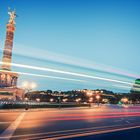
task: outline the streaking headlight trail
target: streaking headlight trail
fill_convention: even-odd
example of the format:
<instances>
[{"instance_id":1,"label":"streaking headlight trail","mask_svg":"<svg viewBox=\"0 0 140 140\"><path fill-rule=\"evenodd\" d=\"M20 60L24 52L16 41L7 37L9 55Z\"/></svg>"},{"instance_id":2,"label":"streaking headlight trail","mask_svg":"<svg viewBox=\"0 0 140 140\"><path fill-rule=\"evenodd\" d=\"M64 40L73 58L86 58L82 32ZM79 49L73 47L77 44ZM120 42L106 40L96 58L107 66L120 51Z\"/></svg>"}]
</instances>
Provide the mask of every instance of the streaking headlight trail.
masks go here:
<instances>
[{"instance_id":1,"label":"streaking headlight trail","mask_svg":"<svg viewBox=\"0 0 140 140\"><path fill-rule=\"evenodd\" d=\"M38 74L30 73L21 72L17 71L12 71L13 73L17 73L22 75L26 75L40 77L49 78L63 80L73 81L82 82L86 82L86 81L78 79L68 78L63 77L51 76ZM9 72L11 71L2 70L0 70L2 72L3 71L11 73Z\"/></svg>"},{"instance_id":2,"label":"streaking headlight trail","mask_svg":"<svg viewBox=\"0 0 140 140\"><path fill-rule=\"evenodd\" d=\"M53 69L44 67L40 67L27 65L14 63L4 63L7 65L12 65L12 66L24 68L36 70L45 71L56 73L64 74L69 75L81 77L100 80L111 82L114 82L124 84L131 85L131 87L133 83L132 83L125 81L124 81L113 79L102 77L89 75L85 74L72 72L59 70L57 69ZM0 62L1 65L3 62Z\"/></svg>"}]
</instances>

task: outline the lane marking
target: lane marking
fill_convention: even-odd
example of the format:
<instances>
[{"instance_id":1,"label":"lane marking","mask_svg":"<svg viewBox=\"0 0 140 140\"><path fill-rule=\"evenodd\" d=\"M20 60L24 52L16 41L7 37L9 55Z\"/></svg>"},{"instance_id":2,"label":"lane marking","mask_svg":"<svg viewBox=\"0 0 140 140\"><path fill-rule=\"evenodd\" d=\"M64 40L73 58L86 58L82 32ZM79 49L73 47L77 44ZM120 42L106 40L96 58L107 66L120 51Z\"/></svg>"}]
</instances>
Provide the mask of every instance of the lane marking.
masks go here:
<instances>
[{"instance_id":1,"label":"lane marking","mask_svg":"<svg viewBox=\"0 0 140 140\"><path fill-rule=\"evenodd\" d=\"M111 128L113 129L114 127L118 128L116 127L121 127L123 126L128 127L128 124L122 125L118 124L120 125L115 125L107 126L109 125L103 126L94 127L84 128L76 129L62 130L58 131L46 132L37 133L33 134L34 133L30 134L16 135L12 136L13 140L14 138L17 139L15 138L20 139L27 139L28 137L28 140L30 139L34 140L32 139L51 139L62 136L71 135L79 134L84 133L95 132L97 132L97 130L99 131L103 131L105 129L111 129ZM136 125L135 123L131 124L135 126Z\"/></svg>"},{"instance_id":2,"label":"lane marking","mask_svg":"<svg viewBox=\"0 0 140 140\"><path fill-rule=\"evenodd\" d=\"M128 121L126 121L126 123L131 123Z\"/></svg>"},{"instance_id":3,"label":"lane marking","mask_svg":"<svg viewBox=\"0 0 140 140\"><path fill-rule=\"evenodd\" d=\"M17 128L24 117L26 113L27 112L22 112L24 113L21 113L13 123L1 134L0 135L0 140L10 140L10 139L14 133Z\"/></svg>"},{"instance_id":4,"label":"lane marking","mask_svg":"<svg viewBox=\"0 0 140 140\"><path fill-rule=\"evenodd\" d=\"M72 133L72 131L69 133L70 132L66 133L62 133L64 134L60 133L51 135L46 134L46 136L44 135L45 136L40 136L32 137L34 136L28 137L27 136L28 140L39 140L37 139L46 140L53 140L53 139L57 140L58 136L61 140L60 136L61 137L62 137L63 140L63 137L67 136L83 134L84 132L84 134L88 133L92 133L90 132L95 133L102 131L100 132L104 131L104 128L100 127L102 128L100 129L99 130L95 128L96 129L92 129L84 131L73 131ZM110 128L114 129L113 127L117 127L120 126L118 127L123 126L125 126L123 125L117 125L119 126L115 125L117 126L109 126L105 128L109 130L112 129ZM26 137L24 138L18 137L21 139L26 139ZM128 126L129 125L125 125L127 128ZM115 128L115 130L116 129L118 128Z\"/></svg>"},{"instance_id":5,"label":"lane marking","mask_svg":"<svg viewBox=\"0 0 140 140\"><path fill-rule=\"evenodd\" d=\"M132 121L137 120L133 118L131 118L127 120Z\"/></svg>"},{"instance_id":6,"label":"lane marking","mask_svg":"<svg viewBox=\"0 0 140 140\"><path fill-rule=\"evenodd\" d=\"M110 127L114 127L123 126L119 124L120 125L107 126L109 125L103 126L98 126L94 127L82 128L73 129L63 130L54 131L48 132L35 133L34 135L34 133L30 134L16 135L12 136L12 138L16 138L27 137L32 137L42 135L55 135L61 133L75 132L86 131L94 130L95 128L95 130L98 129L102 129Z\"/></svg>"},{"instance_id":7,"label":"lane marking","mask_svg":"<svg viewBox=\"0 0 140 140\"><path fill-rule=\"evenodd\" d=\"M114 132L127 130L131 129L140 128L140 126L131 126L133 127L121 128L116 128L107 130L103 130L95 132L90 132L84 133L80 134L82 133L76 134L71 135L73 134L70 135L66 135L62 136L64 135L61 136L57 136L52 138L48 138L48 140L53 140L64 139L71 138L80 137L93 135L102 134Z\"/></svg>"},{"instance_id":8,"label":"lane marking","mask_svg":"<svg viewBox=\"0 0 140 140\"><path fill-rule=\"evenodd\" d=\"M121 120L114 120L114 122L119 122L123 120Z\"/></svg>"},{"instance_id":9,"label":"lane marking","mask_svg":"<svg viewBox=\"0 0 140 140\"><path fill-rule=\"evenodd\" d=\"M11 121L7 122L0 122L0 125L3 124L11 123Z\"/></svg>"}]
</instances>

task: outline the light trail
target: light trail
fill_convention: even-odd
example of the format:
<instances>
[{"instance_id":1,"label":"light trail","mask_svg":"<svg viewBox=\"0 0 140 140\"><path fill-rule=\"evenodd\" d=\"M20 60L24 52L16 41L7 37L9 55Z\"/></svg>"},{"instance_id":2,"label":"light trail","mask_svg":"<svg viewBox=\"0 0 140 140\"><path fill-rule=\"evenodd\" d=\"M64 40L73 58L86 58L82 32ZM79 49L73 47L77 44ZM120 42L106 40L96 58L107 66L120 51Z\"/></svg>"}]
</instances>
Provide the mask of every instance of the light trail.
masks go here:
<instances>
[{"instance_id":1,"label":"light trail","mask_svg":"<svg viewBox=\"0 0 140 140\"><path fill-rule=\"evenodd\" d=\"M74 116L69 117L65 117L51 118L47 118L48 121L72 121L70 120L74 121L92 119L108 119L109 117L109 119L113 118L111 119L115 118L130 117L140 117L140 112L138 115L137 113L135 114L136 113L130 114L126 113L128 114L114 115L110 116L112 115L104 115L92 116L94 115L90 116L80 116L76 117L78 116L72 117Z\"/></svg>"},{"instance_id":2,"label":"light trail","mask_svg":"<svg viewBox=\"0 0 140 140\"><path fill-rule=\"evenodd\" d=\"M95 135L99 134L97 135L101 134L100 135L102 134L114 132L128 130L133 129L140 128L140 125L130 126L124 127L120 125L120 127L123 127L121 128L111 128L106 130L94 131L93 133L93 131L82 133L84 132L80 133L81 132L77 133L69 134L70 135L66 134L61 134L55 137L49 138L54 140L63 139L67 139L72 138L70 139L77 137L84 137L82 136L86 137L85 136Z\"/></svg>"},{"instance_id":3,"label":"light trail","mask_svg":"<svg viewBox=\"0 0 140 140\"><path fill-rule=\"evenodd\" d=\"M56 79L65 80L72 81L83 82L87 82L83 80L69 78L59 77L54 76L42 75L38 74L28 73L16 71L12 71L13 73L17 73L22 75L26 75L39 77L48 78ZM10 71L2 70L0 70L1 72L5 72L12 73Z\"/></svg>"},{"instance_id":4,"label":"light trail","mask_svg":"<svg viewBox=\"0 0 140 140\"><path fill-rule=\"evenodd\" d=\"M53 139L66 138L67 136L67 138L78 136L83 136L87 135L92 134L92 135L97 133L101 134L102 132L106 132L106 133L118 130L125 130L135 128L139 128L140 126L139 126L135 123L131 123L131 127L130 125L129 128L127 124L123 125L123 126L122 128L122 124L109 125L93 127L84 128L74 129L63 130L50 132L45 132L32 134L16 135L11 138L22 138L29 137L27 138L31 137L37 139L41 139L45 138L44 139L48 138ZM139 115L129 115L121 116L117 115L113 117L109 117L109 118L113 118L116 117L114 118L130 117L139 117ZM94 118L93 116L89 118L86 117L85 119L92 119ZM63 119L58 119L59 121L63 121ZM103 117L103 118L101 117L101 119L107 119ZM73 120L73 119L70 119L70 120L74 121ZM80 121L82 119L81 117ZM68 120L69 120L69 118L67 119ZM106 118L108 119L108 117ZM3 138L5 138L4 136ZM100 120L100 117L99 118ZM65 119L64 120L65 122Z\"/></svg>"},{"instance_id":5,"label":"light trail","mask_svg":"<svg viewBox=\"0 0 140 140\"><path fill-rule=\"evenodd\" d=\"M120 125L116 125L110 126L106 125L106 126L90 127L86 128L72 129L65 130L61 130L50 132L43 132L32 134L34 133L29 134L17 135L12 136L12 138L16 138L27 137L32 137L33 139L33 137L37 139L41 138L38 136L44 135L48 135L46 136L50 135L54 135L52 136L56 135L54 136L58 135L57 136L62 133L67 133L71 132L69 133L74 132L75 133L76 132L85 131L86 130L87 131L99 129L104 128L112 127L117 126L122 126ZM3 137L3 139L5 138L9 138L7 137Z\"/></svg>"},{"instance_id":6,"label":"light trail","mask_svg":"<svg viewBox=\"0 0 140 140\"><path fill-rule=\"evenodd\" d=\"M60 63L76 66L79 66L85 68L90 68L94 70L97 70L102 72L106 72L112 74L116 74L129 77L134 78L140 78L140 75L134 74L131 73L117 68L113 68L112 66L108 66L103 64L101 64L94 62L94 63L88 60L83 59L74 57L68 56L61 54L59 54L57 53L44 50L42 51L41 49L37 49L35 50L31 48L33 47L29 47L19 44L17 44L17 46L22 46L21 48L17 47L15 51L14 50L14 54L28 57L29 58L33 58L41 60L45 60L45 61L47 60L55 62ZM29 50L29 52L33 52L32 54L27 52L25 52L25 50ZM2 49L0 49L0 50L2 53ZM37 54L41 54L41 56L40 56ZM23 48L27 48L28 49L23 49ZM9 51L8 49L7 51Z\"/></svg>"},{"instance_id":7,"label":"light trail","mask_svg":"<svg viewBox=\"0 0 140 140\"><path fill-rule=\"evenodd\" d=\"M28 137L29 139L29 137L41 139L41 138L50 137L54 138L55 137L62 136L63 134L69 136L73 134L80 134L78 133L86 134L87 132L91 132L96 131L101 132L99 131L111 129L113 130L119 127L119 128L121 127L122 128L122 125L118 124L115 124L111 125L99 126L83 128L74 129L62 130L47 132L36 133L34 134L35 133L30 134L16 135L12 136L12 138L23 138ZM100 119L100 118L102 119L106 119L107 117L107 119L112 117L112 118L116 117L114 118L130 117L139 117L140 115L140 113L138 112L122 112L118 114L118 112L114 113L113 112L109 115L95 115L96 116ZM80 119L89 119L87 120L92 119L97 119L96 117L94 118L93 113L91 117L87 117L85 116L84 118L83 114L64 114L63 117L72 116L73 118L73 115L80 117L83 117ZM135 127L136 124L135 123L131 123L131 127ZM126 124L124 125L123 126L124 128L128 128L127 124ZM63 119L59 119L57 116L58 121L63 121ZM110 115L114 115L112 114L116 115L114 117L110 116ZM68 118L68 120L74 120L69 118ZM89 116L88 114L87 116ZM28 121L27 119L26 121ZM108 117L109 116L111 117ZM48 118L47 119L48 121ZM65 122L65 119L64 120Z\"/></svg>"},{"instance_id":8,"label":"light trail","mask_svg":"<svg viewBox=\"0 0 140 140\"><path fill-rule=\"evenodd\" d=\"M51 76L38 74L32 73L28 73L17 71L11 71L14 73L18 73L18 74L32 76L46 78L56 79L63 80L72 81L84 83L90 83L91 84L89 81L77 79L69 78L61 77ZM5 72L10 73L10 71L2 70L0 70L0 72ZM115 85L111 85L116 87L125 88L120 86ZM100 84L93 84L96 85L102 85ZM106 85L107 87L109 86L107 85Z\"/></svg>"},{"instance_id":9,"label":"light trail","mask_svg":"<svg viewBox=\"0 0 140 140\"><path fill-rule=\"evenodd\" d=\"M71 118L77 118L77 117L81 118L81 117L85 118L90 117L101 118L103 118L101 117L106 118L114 116L116 117L117 116L122 116L123 118L123 114L125 116L129 115L132 116L130 115L135 116L140 116L140 112L106 112L108 113L104 115L100 114L96 113L98 112L94 113L97 115L93 115L93 112L89 113L91 114L83 114L77 113L73 114L75 113L67 114L59 114L58 113L57 118L52 116L51 115L51 119L54 119L55 118L59 120L60 117L60 119L63 118L67 118L65 119L73 117ZM48 120L49 118L50 116L48 116ZM106 113L105 111L104 113Z\"/></svg>"},{"instance_id":10,"label":"light trail","mask_svg":"<svg viewBox=\"0 0 140 140\"><path fill-rule=\"evenodd\" d=\"M72 72L59 70L57 69L53 69L44 67L40 67L27 65L22 64L12 63L0 62L0 64L4 64L3 63L6 65L11 65L17 67L25 68L30 69L43 71L47 71L55 73L65 74L75 76L87 78L101 80L110 82L114 82L124 84L131 85L131 87L133 83L128 82L119 80L106 78L102 77L95 76L84 74Z\"/></svg>"},{"instance_id":11,"label":"light trail","mask_svg":"<svg viewBox=\"0 0 140 140\"><path fill-rule=\"evenodd\" d=\"M130 86L129 88L129 86L117 85L112 85L119 88L129 89L133 87Z\"/></svg>"}]
</instances>

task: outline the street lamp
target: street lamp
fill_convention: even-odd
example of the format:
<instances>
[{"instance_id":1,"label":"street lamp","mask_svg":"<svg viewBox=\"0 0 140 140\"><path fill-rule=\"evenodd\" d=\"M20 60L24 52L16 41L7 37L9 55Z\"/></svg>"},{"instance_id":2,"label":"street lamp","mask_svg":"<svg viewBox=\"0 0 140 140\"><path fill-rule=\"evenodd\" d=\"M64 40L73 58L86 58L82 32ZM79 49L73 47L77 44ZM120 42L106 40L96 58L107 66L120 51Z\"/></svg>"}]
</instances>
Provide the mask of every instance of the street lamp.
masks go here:
<instances>
[{"instance_id":1,"label":"street lamp","mask_svg":"<svg viewBox=\"0 0 140 140\"><path fill-rule=\"evenodd\" d=\"M87 92L86 94L88 97L92 96L92 92Z\"/></svg>"},{"instance_id":2,"label":"street lamp","mask_svg":"<svg viewBox=\"0 0 140 140\"><path fill-rule=\"evenodd\" d=\"M128 102L128 98L124 97L126 98L122 98L121 101L126 104Z\"/></svg>"},{"instance_id":3,"label":"street lamp","mask_svg":"<svg viewBox=\"0 0 140 140\"><path fill-rule=\"evenodd\" d=\"M90 104L93 100L93 98L91 96L89 99Z\"/></svg>"},{"instance_id":4,"label":"street lamp","mask_svg":"<svg viewBox=\"0 0 140 140\"><path fill-rule=\"evenodd\" d=\"M61 94L61 90L58 95L59 95L58 98L59 105L59 109L61 109L61 99L62 95Z\"/></svg>"},{"instance_id":5,"label":"street lamp","mask_svg":"<svg viewBox=\"0 0 140 140\"><path fill-rule=\"evenodd\" d=\"M29 93L29 92L37 87L36 83L32 82L31 83L27 81L24 81L22 84L23 89L25 90L28 95ZM28 100L24 99L28 102L30 99L30 96L29 95ZM26 111L28 108L28 103L26 105Z\"/></svg>"},{"instance_id":6,"label":"street lamp","mask_svg":"<svg viewBox=\"0 0 140 140\"><path fill-rule=\"evenodd\" d=\"M33 82L30 84L30 86L31 90L36 88L37 86L37 84Z\"/></svg>"},{"instance_id":7,"label":"street lamp","mask_svg":"<svg viewBox=\"0 0 140 140\"><path fill-rule=\"evenodd\" d=\"M55 100L52 98L51 97L50 102L53 102Z\"/></svg>"},{"instance_id":8,"label":"street lamp","mask_svg":"<svg viewBox=\"0 0 140 140\"><path fill-rule=\"evenodd\" d=\"M108 103L110 101L107 99L102 99L103 104L104 103Z\"/></svg>"},{"instance_id":9,"label":"street lamp","mask_svg":"<svg viewBox=\"0 0 140 140\"><path fill-rule=\"evenodd\" d=\"M93 99L91 96L93 95L92 92L87 92L86 94L89 98L89 109L91 107L91 103Z\"/></svg>"},{"instance_id":10,"label":"street lamp","mask_svg":"<svg viewBox=\"0 0 140 140\"><path fill-rule=\"evenodd\" d=\"M76 101L78 104L81 100L81 98L77 98Z\"/></svg>"},{"instance_id":11,"label":"street lamp","mask_svg":"<svg viewBox=\"0 0 140 140\"><path fill-rule=\"evenodd\" d=\"M100 96L98 95L96 95L96 99L99 100L100 98Z\"/></svg>"},{"instance_id":12,"label":"street lamp","mask_svg":"<svg viewBox=\"0 0 140 140\"><path fill-rule=\"evenodd\" d=\"M22 86L25 90L29 91L36 88L37 87L36 83L33 82L29 83L28 81L24 81L22 84Z\"/></svg>"},{"instance_id":13,"label":"street lamp","mask_svg":"<svg viewBox=\"0 0 140 140\"><path fill-rule=\"evenodd\" d=\"M38 98L35 100L38 102L40 102L40 99Z\"/></svg>"},{"instance_id":14,"label":"street lamp","mask_svg":"<svg viewBox=\"0 0 140 140\"><path fill-rule=\"evenodd\" d=\"M67 102L68 99L66 98L62 100L64 101L62 102Z\"/></svg>"},{"instance_id":15,"label":"street lamp","mask_svg":"<svg viewBox=\"0 0 140 140\"><path fill-rule=\"evenodd\" d=\"M27 97L23 100L28 101L28 98Z\"/></svg>"},{"instance_id":16,"label":"street lamp","mask_svg":"<svg viewBox=\"0 0 140 140\"><path fill-rule=\"evenodd\" d=\"M100 93L102 94L103 92L101 89Z\"/></svg>"},{"instance_id":17,"label":"street lamp","mask_svg":"<svg viewBox=\"0 0 140 140\"><path fill-rule=\"evenodd\" d=\"M96 98L98 102L98 107L99 105L99 103L100 95L96 95Z\"/></svg>"}]
</instances>

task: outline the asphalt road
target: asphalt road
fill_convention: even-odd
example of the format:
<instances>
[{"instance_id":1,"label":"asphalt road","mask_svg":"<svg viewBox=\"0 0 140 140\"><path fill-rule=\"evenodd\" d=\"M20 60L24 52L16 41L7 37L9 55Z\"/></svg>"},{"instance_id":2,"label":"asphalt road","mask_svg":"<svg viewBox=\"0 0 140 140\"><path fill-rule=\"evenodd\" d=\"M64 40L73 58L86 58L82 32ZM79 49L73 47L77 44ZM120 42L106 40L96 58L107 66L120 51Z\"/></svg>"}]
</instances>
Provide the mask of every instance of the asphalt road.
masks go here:
<instances>
[{"instance_id":1,"label":"asphalt road","mask_svg":"<svg viewBox=\"0 0 140 140\"><path fill-rule=\"evenodd\" d=\"M6 140L10 139L15 140L19 140L26 139L24 140L32 139L30 140L47 139L72 139L79 140L83 139L106 140L110 140L114 139L121 140L135 140L140 139L140 106L130 107L125 107L110 105L103 105L99 107L85 108L77 108L61 109L27 110L29 111L20 110L12 111L14 110L4 111L0 111L0 140Z\"/></svg>"}]
</instances>

